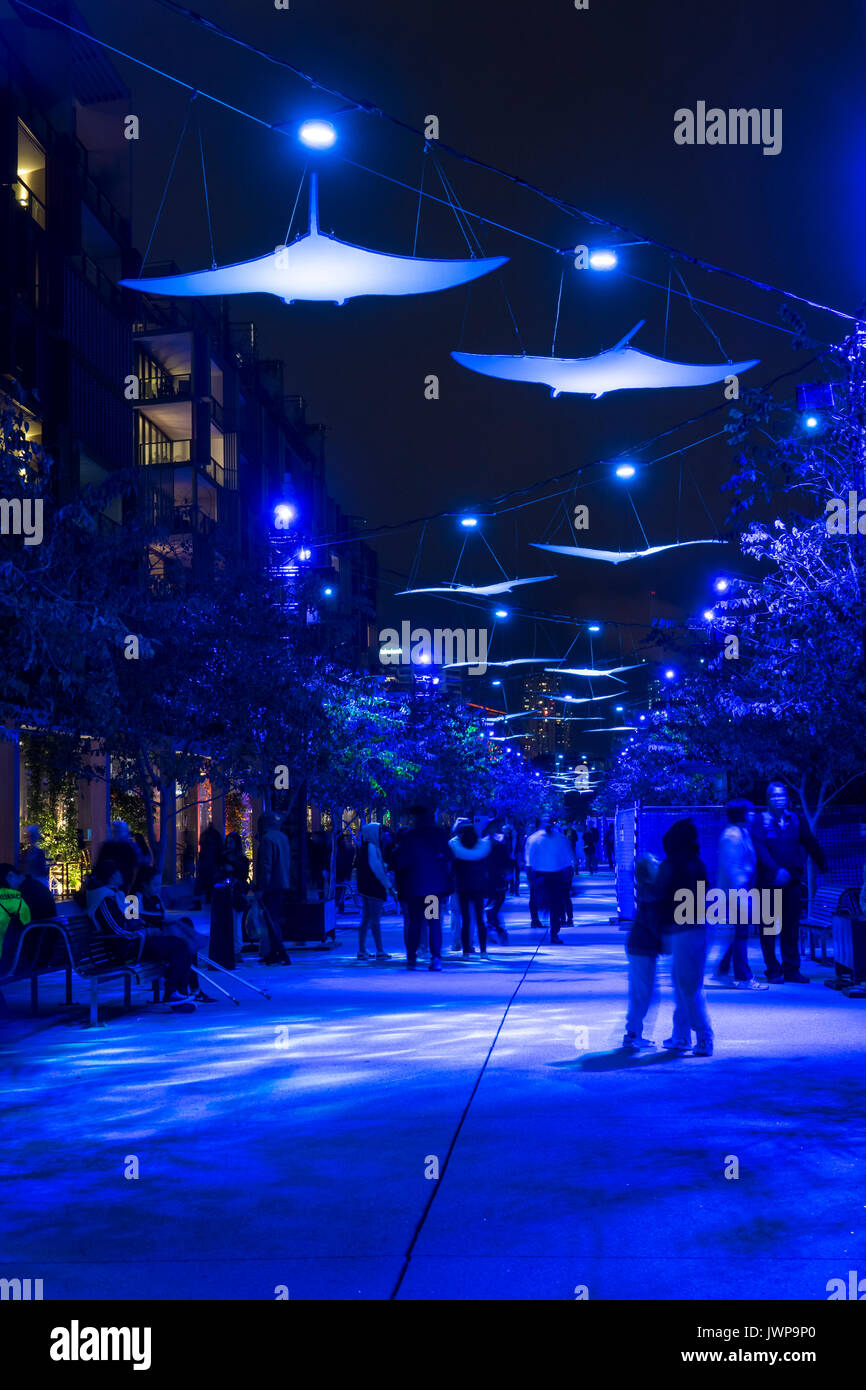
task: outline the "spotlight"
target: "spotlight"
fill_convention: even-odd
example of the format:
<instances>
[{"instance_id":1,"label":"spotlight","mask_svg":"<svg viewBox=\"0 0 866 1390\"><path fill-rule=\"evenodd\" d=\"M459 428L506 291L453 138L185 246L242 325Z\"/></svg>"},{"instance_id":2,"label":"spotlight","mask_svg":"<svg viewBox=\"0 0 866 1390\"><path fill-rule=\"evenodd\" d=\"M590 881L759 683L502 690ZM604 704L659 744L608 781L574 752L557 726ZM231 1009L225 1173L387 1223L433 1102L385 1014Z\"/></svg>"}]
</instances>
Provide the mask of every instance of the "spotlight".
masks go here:
<instances>
[{"instance_id":1,"label":"spotlight","mask_svg":"<svg viewBox=\"0 0 866 1390\"><path fill-rule=\"evenodd\" d=\"M501 680L494 680L490 683L495 687L500 687L502 683Z\"/></svg>"},{"instance_id":2,"label":"spotlight","mask_svg":"<svg viewBox=\"0 0 866 1390\"><path fill-rule=\"evenodd\" d=\"M595 270L606 271L615 268L618 263L618 258L615 252L609 249L600 249L590 253L589 262L591 268Z\"/></svg>"},{"instance_id":3,"label":"spotlight","mask_svg":"<svg viewBox=\"0 0 866 1390\"><path fill-rule=\"evenodd\" d=\"M714 588L716 592L721 594L727 592L730 586L729 580L724 576L719 576L714 582Z\"/></svg>"},{"instance_id":4,"label":"spotlight","mask_svg":"<svg viewBox=\"0 0 866 1390\"><path fill-rule=\"evenodd\" d=\"M618 478L625 479L629 479L634 477L636 473L634 465L627 463L623 463L616 466L615 470L615 474Z\"/></svg>"},{"instance_id":5,"label":"spotlight","mask_svg":"<svg viewBox=\"0 0 866 1390\"><path fill-rule=\"evenodd\" d=\"M620 706L616 706L614 711L620 713L624 712L624 707Z\"/></svg>"},{"instance_id":6,"label":"spotlight","mask_svg":"<svg viewBox=\"0 0 866 1390\"><path fill-rule=\"evenodd\" d=\"M715 619L715 614L713 609L706 609L703 613L703 617L705 621L711 622Z\"/></svg>"},{"instance_id":7,"label":"spotlight","mask_svg":"<svg viewBox=\"0 0 866 1390\"><path fill-rule=\"evenodd\" d=\"M673 668L667 668L664 673L665 679L669 680L673 680L677 674Z\"/></svg>"},{"instance_id":8,"label":"spotlight","mask_svg":"<svg viewBox=\"0 0 866 1390\"><path fill-rule=\"evenodd\" d=\"M506 619L509 615L508 610L502 609L496 609L495 612L495 616L500 619Z\"/></svg>"},{"instance_id":9,"label":"spotlight","mask_svg":"<svg viewBox=\"0 0 866 1390\"><path fill-rule=\"evenodd\" d=\"M463 528L473 528L478 525L478 521L476 517L470 516L465 516L460 518L460 523Z\"/></svg>"},{"instance_id":10,"label":"spotlight","mask_svg":"<svg viewBox=\"0 0 866 1390\"><path fill-rule=\"evenodd\" d=\"M303 122L298 129L298 137L301 143L308 148L316 150L323 150L330 149L337 142L337 130L330 121L319 119L311 119Z\"/></svg>"},{"instance_id":11,"label":"spotlight","mask_svg":"<svg viewBox=\"0 0 866 1390\"><path fill-rule=\"evenodd\" d=\"M311 549L305 548L298 551L297 558L302 561L308 561L311 557Z\"/></svg>"},{"instance_id":12,"label":"spotlight","mask_svg":"<svg viewBox=\"0 0 866 1390\"><path fill-rule=\"evenodd\" d=\"M280 503L275 506L274 511L274 520L275 526L279 529L285 529L297 516L297 510L294 505L286 503Z\"/></svg>"},{"instance_id":13,"label":"spotlight","mask_svg":"<svg viewBox=\"0 0 866 1390\"><path fill-rule=\"evenodd\" d=\"M589 624L588 631L592 633L597 633L601 631L601 626L598 624Z\"/></svg>"},{"instance_id":14,"label":"spotlight","mask_svg":"<svg viewBox=\"0 0 866 1390\"><path fill-rule=\"evenodd\" d=\"M816 430L820 423L819 417L813 414L810 414L804 418L803 422L806 429L812 431Z\"/></svg>"}]
</instances>

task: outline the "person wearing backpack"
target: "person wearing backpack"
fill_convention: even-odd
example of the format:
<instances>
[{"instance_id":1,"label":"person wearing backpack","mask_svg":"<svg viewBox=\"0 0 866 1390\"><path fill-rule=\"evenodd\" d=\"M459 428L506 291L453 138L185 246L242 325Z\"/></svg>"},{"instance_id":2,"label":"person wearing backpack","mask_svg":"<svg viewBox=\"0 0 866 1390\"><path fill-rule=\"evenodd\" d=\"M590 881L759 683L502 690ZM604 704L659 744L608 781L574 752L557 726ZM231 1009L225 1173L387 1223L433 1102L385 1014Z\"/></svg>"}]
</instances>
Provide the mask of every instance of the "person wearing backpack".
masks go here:
<instances>
[{"instance_id":1,"label":"person wearing backpack","mask_svg":"<svg viewBox=\"0 0 866 1390\"><path fill-rule=\"evenodd\" d=\"M20 890L20 886L23 876L16 873L12 865L4 864L0 866L0 977L9 972L13 963L21 935L31 921L30 910ZM9 881L10 877L19 880L19 886L12 886Z\"/></svg>"}]
</instances>

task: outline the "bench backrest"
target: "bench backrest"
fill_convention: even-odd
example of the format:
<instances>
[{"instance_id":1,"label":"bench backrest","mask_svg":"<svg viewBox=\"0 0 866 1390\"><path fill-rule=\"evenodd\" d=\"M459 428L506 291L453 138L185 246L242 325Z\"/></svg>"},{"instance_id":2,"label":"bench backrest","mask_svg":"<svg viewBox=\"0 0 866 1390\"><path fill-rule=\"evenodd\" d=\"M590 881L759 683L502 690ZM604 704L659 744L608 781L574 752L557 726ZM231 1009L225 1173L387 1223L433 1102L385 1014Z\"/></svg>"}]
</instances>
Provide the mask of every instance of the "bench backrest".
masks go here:
<instances>
[{"instance_id":1,"label":"bench backrest","mask_svg":"<svg viewBox=\"0 0 866 1390\"><path fill-rule=\"evenodd\" d=\"M128 961L130 943L101 932L86 914L78 914L52 919L44 924L46 928L54 927L59 934L64 945L68 964L80 975L90 977L117 968Z\"/></svg>"}]
</instances>

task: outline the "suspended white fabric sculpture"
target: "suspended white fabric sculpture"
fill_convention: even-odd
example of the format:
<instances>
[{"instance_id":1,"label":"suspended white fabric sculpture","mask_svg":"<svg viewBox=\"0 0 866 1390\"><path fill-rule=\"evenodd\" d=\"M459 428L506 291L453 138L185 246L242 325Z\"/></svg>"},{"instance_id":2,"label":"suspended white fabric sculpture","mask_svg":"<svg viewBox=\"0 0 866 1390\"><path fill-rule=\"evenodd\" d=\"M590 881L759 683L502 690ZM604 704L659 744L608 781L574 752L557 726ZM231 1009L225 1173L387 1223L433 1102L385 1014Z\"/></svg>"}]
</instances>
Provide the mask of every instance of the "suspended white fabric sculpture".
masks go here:
<instances>
[{"instance_id":1,"label":"suspended white fabric sculpture","mask_svg":"<svg viewBox=\"0 0 866 1390\"><path fill-rule=\"evenodd\" d=\"M714 364L692 364L675 362L650 355L627 345L644 323L643 319L612 348L593 357L583 358L559 358L544 356L478 354L453 351L450 356L461 365L480 374L501 379L549 386L554 399L562 393L590 394L596 399L611 391L627 389L654 389L698 386L720 382L731 376L737 376L757 365L760 359Z\"/></svg>"},{"instance_id":2,"label":"suspended white fabric sculpture","mask_svg":"<svg viewBox=\"0 0 866 1390\"><path fill-rule=\"evenodd\" d=\"M575 557L602 561L616 565L638 558L642 558L672 549L699 544L726 544L720 539L697 539L656 546L652 546L642 550L632 551L616 551L540 543L529 543L535 548Z\"/></svg>"},{"instance_id":3,"label":"suspended white fabric sculpture","mask_svg":"<svg viewBox=\"0 0 866 1390\"><path fill-rule=\"evenodd\" d=\"M559 702L570 704L585 703L601 701L616 698L622 698L620 692L614 692L613 694L585 697L575 697L570 695L562 696L550 696L545 698Z\"/></svg>"},{"instance_id":4,"label":"suspended white fabric sculpture","mask_svg":"<svg viewBox=\"0 0 866 1390\"><path fill-rule=\"evenodd\" d=\"M632 731L636 730L637 726L623 726L608 726L597 730L585 731L590 734L595 734L603 732Z\"/></svg>"},{"instance_id":5,"label":"suspended white fabric sculpture","mask_svg":"<svg viewBox=\"0 0 866 1390\"><path fill-rule=\"evenodd\" d=\"M514 587L548 581L557 577L552 575L530 578L507 580L484 586L463 585L457 583L398 591L397 596L413 594L431 594L435 593L452 594L463 594L475 596L490 596L503 593L510 593Z\"/></svg>"},{"instance_id":6,"label":"suspended white fabric sculpture","mask_svg":"<svg viewBox=\"0 0 866 1390\"><path fill-rule=\"evenodd\" d=\"M591 678L605 676L615 677L621 672L636 668L646 663L634 663L604 670L589 668L545 668L546 672L560 674L564 674Z\"/></svg>"},{"instance_id":7,"label":"suspended white fabric sculpture","mask_svg":"<svg viewBox=\"0 0 866 1390\"><path fill-rule=\"evenodd\" d=\"M504 667L509 667L524 664L530 664L540 662L546 662L552 658L546 657L521 658L504 661L497 661L488 657L486 662L487 666ZM470 661L451 663L442 669L454 669L465 666L473 666L478 663Z\"/></svg>"},{"instance_id":8,"label":"suspended white fabric sculpture","mask_svg":"<svg viewBox=\"0 0 866 1390\"><path fill-rule=\"evenodd\" d=\"M499 257L458 260L432 260L381 253L346 243L319 230L317 175L311 175L309 230L290 243L258 258L218 268L186 274L119 281L122 286L152 294L176 296L211 296L256 293L271 293L288 305L297 300L343 304L351 298L369 295L398 296L436 292L474 280L506 264L508 257Z\"/></svg>"}]
</instances>

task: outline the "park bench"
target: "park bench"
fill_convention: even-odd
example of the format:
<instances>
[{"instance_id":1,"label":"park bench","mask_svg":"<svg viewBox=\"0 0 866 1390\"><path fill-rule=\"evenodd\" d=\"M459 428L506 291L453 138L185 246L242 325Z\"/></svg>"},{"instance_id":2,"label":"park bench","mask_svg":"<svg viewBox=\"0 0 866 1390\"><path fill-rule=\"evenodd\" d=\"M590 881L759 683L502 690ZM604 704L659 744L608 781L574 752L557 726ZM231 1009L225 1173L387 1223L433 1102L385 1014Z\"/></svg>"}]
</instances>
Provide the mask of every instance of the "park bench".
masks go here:
<instances>
[{"instance_id":1,"label":"park bench","mask_svg":"<svg viewBox=\"0 0 866 1390\"><path fill-rule=\"evenodd\" d=\"M824 885L817 890L809 906L807 914L800 922L801 937L807 937L810 958L817 962L816 945L820 946L820 963L828 965L827 945L833 936L833 920L836 913L841 891L839 885Z\"/></svg>"},{"instance_id":2,"label":"park bench","mask_svg":"<svg viewBox=\"0 0 866 1390\"><path fill-rule=\"evenodd\" d=\"M72 1004L72 974L89 982L90 991L89 1021L91 1026L99 1026L99 983L112 979L123 979L125 1008L131 1007L131 984L151 983L154 1001L158 1003L161 974L160 965L127 958L129 943L100 932L85 913L31 924L23 932L10 971L0 978L0 986L26 978L30 980L31 1012L38 1013L38 982L41 976L66 971L66 1005ZM140 953L144 938L138 947Z\"/></svg>"}]
</instances>

